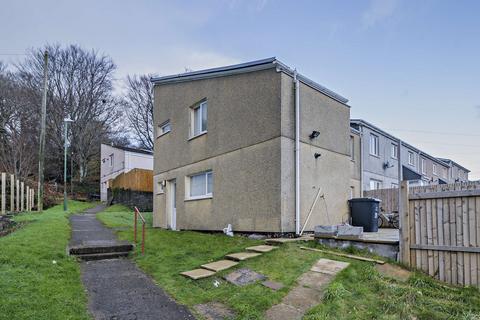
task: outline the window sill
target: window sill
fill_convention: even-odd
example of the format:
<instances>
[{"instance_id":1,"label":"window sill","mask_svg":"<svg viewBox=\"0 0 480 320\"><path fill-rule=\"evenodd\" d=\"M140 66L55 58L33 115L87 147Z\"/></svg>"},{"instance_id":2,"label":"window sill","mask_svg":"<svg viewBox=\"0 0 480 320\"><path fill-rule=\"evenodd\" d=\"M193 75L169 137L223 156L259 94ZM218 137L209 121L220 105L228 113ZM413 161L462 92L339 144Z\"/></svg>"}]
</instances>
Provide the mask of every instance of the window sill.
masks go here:
<instances>
[{"instance_id":1,"label":"window sill","mask_svg":"<svg viewBox=\"0 0 480 320\"><path fill-rule=\"evenodd\" d=\"M161 134L156 137L157 139L171 132L171 130L166 132L165 132Z\"/></svg>"},{"instance_id":2,"label":"window sill","mask_svg":"<svg viewBox=\"0 0 480 320\"><path fill-rule=\"evenodd\" d=\"M184 201L191 201L202 200L211 199L214 197L211 195L204 195L206 196L202 196L186 198Z\"/></svg>"},{"instance_id":3,"label":"window sill","mask_svg":"<svg viewBox=\"0 0 480 320\"><path fill-rule=\"evenodd\" d=\"M375 154L370 153L370 156L377 157L375 158L380 158L380 156Z\"/></svg>"},{"instance_id":4,"label":"window sill","mask_svg":"<svg viewBox=\"0 0 480 320\"><path fill-rule=\"evenodd\" d=\"M202 132L196 135L192 136L187 140L190 141L206 134L207 134L207 131L203 131L205 132Z\"/></svg>"}]
</instances>

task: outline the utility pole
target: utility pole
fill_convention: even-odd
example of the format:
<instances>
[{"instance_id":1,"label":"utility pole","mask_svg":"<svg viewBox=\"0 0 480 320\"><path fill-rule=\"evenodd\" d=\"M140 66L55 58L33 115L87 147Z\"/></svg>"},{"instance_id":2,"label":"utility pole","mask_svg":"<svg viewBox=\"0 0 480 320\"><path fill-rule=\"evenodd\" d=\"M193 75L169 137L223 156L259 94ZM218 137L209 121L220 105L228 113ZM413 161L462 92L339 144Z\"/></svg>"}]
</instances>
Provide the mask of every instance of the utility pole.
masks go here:
<instances>
[{"instance_id":1,"label":"utility pole","mask_svg":"<svg viewBox=\"0 0 480 320\"><path fill-rule=\"evenodd\" d=\"M41 110L40 131L39 151L38 180L38 202L37 200L38 207L38 211L43 211L44 180L44 171L45 149L45 141L46 119L46 113L47 91L48 63L48 53L49 52L45 51L44 56L44 68L43 89L43 93Z\"/></svg>"}]
</instances>

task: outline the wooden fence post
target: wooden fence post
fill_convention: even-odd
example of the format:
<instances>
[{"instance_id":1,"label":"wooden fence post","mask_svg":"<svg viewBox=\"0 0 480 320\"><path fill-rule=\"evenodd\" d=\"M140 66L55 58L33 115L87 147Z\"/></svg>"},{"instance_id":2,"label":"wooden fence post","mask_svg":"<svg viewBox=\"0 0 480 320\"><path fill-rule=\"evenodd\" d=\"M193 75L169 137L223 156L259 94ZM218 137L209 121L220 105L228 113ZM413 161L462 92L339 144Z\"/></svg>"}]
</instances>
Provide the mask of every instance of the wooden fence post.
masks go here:
<instances>
[{"instance_id":1,"label":"wooden fence post","mask_svg":"<svg viewBox=\"0 0 480 320\"><path fill-rule=\"evenodd\" d=\"M399 235L399 246L400 262L404 263L405 265L409 266L411 265L410 256L410 244L409 231L410 225L409 202L409 190L408 181L402 181L399 192L399 218L400 222Z\"/></svg>"},{"instance_id":2,"label":"wooden fence post","mask_svg":"<svg viewBox=\"0 0 480 320\"><path fill-rule=\"evenodd\" d=\"M24 182L21 182L20 185L20 211L24 211Z\"/></svg>"},{"instance_id":3,"label":"wooden fence post","mask_svg":"<svg viewBox=\"0 0 480 320\"><path fill-rule=\"evenodd\" d=\"M18 179L16 179L16 210L17 212L20 211L20 183Z\"/></svg>"},{"instance_id":4,"label":"wooden fence post","mask_svg":"<svg viewBox=\"0 0 480 320\"><path fill-rule=\"evenodd\" d=\"M15 211L14 197L15 187L15 181L14 176L12 173L10 176L10 211L13 212Z\"/></svg>"},{"instance_id":5,"label":"wooden fence post","mask_svg":"<svg viewBox=\"0 0 480 320\"><path fill-rule=\"evenodd\" d=\"M6 174L7 173L3 172L1 174L1 213L2 215L5 214L6 208Z\"/></svg>"},{"instance_id":6,"label":"wooden fence post","mask_svg":"<svg viewBox=\"0 0 480 320\"><path fill-rule=\"evenodd\" d=\"M26 208L25 206L26 211L30 211L30 187L28 186L26 186L26 198L25 196L26 204Z\"/></svg>"},{"instance_id":7,"label":"wooden fence post","mask_svg":"<svg viewBox=\"0 0 480 320\"><path fill-rule=\"evenodd\" d=\"M33 187L32 189L32 202L31 200L32 207L32 211L35 206L35 192ZM37 210L38 212L38 207Z\"/></svg>"}]
</instances>

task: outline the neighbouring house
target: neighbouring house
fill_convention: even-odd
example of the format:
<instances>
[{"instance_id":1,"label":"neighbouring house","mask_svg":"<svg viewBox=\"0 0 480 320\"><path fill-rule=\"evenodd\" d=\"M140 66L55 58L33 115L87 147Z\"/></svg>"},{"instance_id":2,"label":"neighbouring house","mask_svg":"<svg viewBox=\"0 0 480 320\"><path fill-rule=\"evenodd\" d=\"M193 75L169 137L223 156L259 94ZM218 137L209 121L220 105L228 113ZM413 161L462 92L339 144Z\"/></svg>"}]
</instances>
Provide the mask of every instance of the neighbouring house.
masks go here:
<instances>
[{"instance_id":1,"label":"neighbouring house","mask_svg":"<svg viewBox=\"0 0 480 320\"><path fill-rule=\"evenodd\" d=\"M436 158L421 150L397 138L367 121L353 118L350 122L351 127L359 132L361 153L360 151L360 166L356 168L360 174L361 186L363 191L398 187L399 176L404 180L408 180L411 186L420 185L452 183L458 181L468 181L468 170L450 160ZM462 176L462 180L455 180Z\"/></svg>"},{"instance_id":2,"label":"neighbouring house","mask_svg":"<svg viewBox=\"0 0 480 320\"><path fill-rule=\"evenodd\" d=\"M354 128L350 128L350 140L349 142L351 159L350 157L350 172L351 176L350 181L350 198L357 198L362 196L361 179L361 153L360 132Z\"/></svg>"},{"instance_id":3,"label":"neighbouring house","mask_svg":"<svg viewBox=\"0 0 480 320\"><path fill-rule=\"evenodd\" d=\"M101 201L106 202L108 199L108 195L109 181L115 178L122 173L127 173L134 169L142 169L153 170L153 152L146 150L127 147L114 146L105 144L101 144L100 189Z\"/></svg>"},{"instance_id":4,"label":"neighbouring house","mask_svg":"<svg viewBox=\"0 0 480 320\"><path fill-rule=\"evenodd\" d=\"M451 159L441 158L436 158L448 164L449 166L448 175L449 183L462 182L470 181L469 180L469 174L471 171L452 160Z\"/></svg>"},{"instance_id":5,"label":"neighbouring house","mask_svg":"<svg viewBox=\"0 0 480 320\"><path fill-rule=\"evenodd\" d=\"M350 109L345 98L298 73L275 58L271 58L241 64L151 79L154 84L154 121L156 130L154 148L154 226L173 229L222 230L230 223L235 231L300 233L311 210L311 216L304 230L313 230L315 225L339 223L348 219L348 200L351 195L352 181L358 189L360 185L352 179L350 140L352 130L349 125ZM318 193L318 202L312 208Z\"/></svg>"}]
</instances>

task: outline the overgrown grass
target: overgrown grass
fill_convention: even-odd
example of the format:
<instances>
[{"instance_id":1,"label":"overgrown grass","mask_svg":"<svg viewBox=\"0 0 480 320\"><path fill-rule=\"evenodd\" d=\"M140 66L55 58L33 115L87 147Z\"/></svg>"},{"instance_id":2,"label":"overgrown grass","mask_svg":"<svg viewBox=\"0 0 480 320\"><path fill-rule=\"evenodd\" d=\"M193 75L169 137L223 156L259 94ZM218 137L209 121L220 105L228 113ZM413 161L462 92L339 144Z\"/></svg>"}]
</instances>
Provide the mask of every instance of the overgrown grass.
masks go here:
<instances>
[{"instance_id":1,"label":"overgrown grass","mask_svg":"<svg viewBox=\"0 0 480 320\"><path fill-rule=\"evenodd\" d=\"M27 223L22 228L0 239L0 319L89 319L87 311L87 299L80 278L79 264L72 257L67 256L66 247L70 238L70 231L68 215L73 212L79 212L95 205L96 204L71 201L69 205L70 211L64 214L62 206L55 206L41 213L34 212L21 214L15 217L15 221Z\"/></svg>"},{"instance_id":2,"label":"overgrown grass","mask_svg":"<svg viewBox=\"0 0 480 320\"><path fill-rule=\"evenodd\" d=\"M273 291L259 284L237 287L222 280L222 276L232 270L225 271L214 277L195 281L184 278L178 273L198 267L202 264L222 258L227 253L242 251L245 247L261 243L241 237L230 238L220 234L210 234L194 232L177 232L149 228L146 235L146 253L143 257L138 251L134 258L139 266L153 277L155 281L178 301L191 307L196 304L211 301L219 301L234 309L239 319L262 319L265 311L273 305L280 302L283 297L295 283L296 279L321 257L351 262L350 267L340 273L325 292L324 301L306 314L304 319L480 319L480 294L478 289L470 288L457 288L444 285L420 273L414 273L408 282L404 283L381 276L371 263L337 257L299 249L300 244L287 244L272 252L253 259L240 263L238 267L247 267L266 275L269 279L283 283L286 287L278 291ZM131 211L120 206L113 206L98 216L108 226L119 228L119 235L122 239L133 240L133 216ZM215 279L221 282L219 287L214 286ZM149 222L152 214L147 214ZM316 246L310 242L309 246Z\"/></svg>"}]
</instances>

